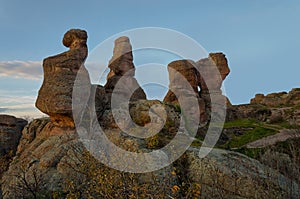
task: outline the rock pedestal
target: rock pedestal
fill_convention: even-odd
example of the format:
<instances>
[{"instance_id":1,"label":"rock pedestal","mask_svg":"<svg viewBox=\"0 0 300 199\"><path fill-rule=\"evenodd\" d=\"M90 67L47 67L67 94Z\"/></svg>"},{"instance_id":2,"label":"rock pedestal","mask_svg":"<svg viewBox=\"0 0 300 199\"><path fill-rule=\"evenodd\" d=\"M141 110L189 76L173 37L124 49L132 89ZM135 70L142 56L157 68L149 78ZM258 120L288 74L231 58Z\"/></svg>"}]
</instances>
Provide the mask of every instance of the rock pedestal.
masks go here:
<instances>
[{"instance_id":1,"label":"rock pedestal","mask_svg":"<svg viewBox=\"0 0 300 199\"><path fill-rule=\"evenodd\" d=\"M135 74L135 67L133 63L132 46L131 46L129 38L125 36L123 36L115 40L115 44L112 58L109 62L109 65L110 71L107 77L107 80L111 78L111 77L115 75L120 76L124 76L124 75L133 77Z\"/></svg>"},{"instance_id":2,"label":"rock pedestal","mask_svg":"<svg viewBox=\"0 0 300 199\"><path fill-rule=\"evenodd\" d=\"M135 67L133 63L132 47L130 41L128 37L123 36L115 40L115 44L113 54L108 66L111 69L107 77L107 82L104 87L108 97L108 101L111 102L112 93L114 92L115 100L120 101L120 103L125 102L130 99L130 101L134 101L142 99L146 99L146 94L140 86L137 81L134 77L135 73Z\"/></svg>"},{"instance_id":3,"label":"rock pedestal","mask_svg":"<svg viewBox=\"0 0 300 199\"><path fill-rule=\"evenodd\" d=\"M80 86L84 96L88 95L89 97L90 87L89 76L87 71L83 65L88 53L86 42L87 42L87 35L86 31L77 29L71 29L64 35L63 42L65 46L70 48L70 50L60 54L46 58L43 62L44 76L44 80L42 86L39 91L36 106L39 110L48 115L54 124L58 126L74 127L74 122L72 114L72 95L74 82L78 74L87 82L82 82Z\"/></svg>"}]
</instances>

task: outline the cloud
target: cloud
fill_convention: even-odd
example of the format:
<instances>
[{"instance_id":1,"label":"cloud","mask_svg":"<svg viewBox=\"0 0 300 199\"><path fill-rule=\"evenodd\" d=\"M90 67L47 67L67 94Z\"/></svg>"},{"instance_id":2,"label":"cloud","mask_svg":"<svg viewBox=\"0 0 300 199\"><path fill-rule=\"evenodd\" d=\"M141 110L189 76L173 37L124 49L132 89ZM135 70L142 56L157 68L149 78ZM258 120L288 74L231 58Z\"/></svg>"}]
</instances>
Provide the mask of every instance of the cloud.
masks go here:
<instances>
[{"instance_id":1,"label":"cloud","mask_svg":"<svg viewBox=\"0 0 300 199\"><path fill-rule=\"evenodd\" d=\"M0 61L0 76L3 76L17 78L22 78L27 79L38 80L42 79L43 74L42 67L42 62L40 61L21 61L15 60L17 61Z\"/></svg>"},{"instance_id":2,"label":"cloud","mask_svg":"<svg viewBox=\"0 0 300 199\"><path fill-rule=\"evenodd\" d=\"M0 113L3 113L16 116L17 117L29 116L33 118L40 117L44 115L44 114L40 112L36 107L35 109L35 104L36 96L17 96L19 97L13 96L1 96L0 94L0 100L1 104Z\"/></svg>"}]
</instances>

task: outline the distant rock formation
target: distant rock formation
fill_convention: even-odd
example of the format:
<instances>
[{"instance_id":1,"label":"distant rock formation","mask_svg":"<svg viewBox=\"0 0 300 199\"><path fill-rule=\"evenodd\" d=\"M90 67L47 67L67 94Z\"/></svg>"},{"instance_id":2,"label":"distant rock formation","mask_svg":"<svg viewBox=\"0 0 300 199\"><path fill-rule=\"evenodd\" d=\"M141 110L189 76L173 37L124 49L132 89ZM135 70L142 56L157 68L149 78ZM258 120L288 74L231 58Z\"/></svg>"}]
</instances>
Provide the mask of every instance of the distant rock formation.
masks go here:
<instances>
[{"instance_id":1,"label":"distant rock formation","mask_svg":"<svg viewBox=\"0 0 300 199\"><path fill-rule=\"evenodd\" d=\"M135 101L141 99L146 99L146 95L142 88L139 85L137 81L134 77L135 73L135 67L133 63L132 47L130 41L128 37L123 36L115 40L115 43L113 55L110 61L108 67L111 69L107 77L107 82L104 87L108 95L109 103L111 100L112 91L121 102L125 97L125 99L130 98L130 101ZM118 81L120 86L116 87Z\"/></svg>"},{"instance_id":2,"label":"distant rock formation","mask_svg":"<svg viewBox=\"0 0 300 199\"><path fill-rule=\"evenodd\" d=\"M259 104L272 107L289 106L300 104L300 88L295 88L288 92L289 93L286 92L272 93L265 96L264 94L257 94L256 93L255 98L251 99L251 104Z\"/></svg>"},{"instance_id":3,"label":"distant rock formation","mask_svg":"<svg viewBox=\"0 0 300 199\"><path fill-rule=\"evenodd\" d=\"M44 75L44 81L40 89L36 103L36 107L44 113L50 116L50 118L55 125L69 127L74 127L74 122L72 114L72 95L74 82L78 74L88 81L81 85L83 94L89 96L90 89L88 72L83 65L88 53L86 42L87 42L87 35L86 31L77 29L71 29L64 35L63 44L71 49L69 51L44 59L43 63Z\"/></svg>"},{"instance_id":4,"label":"distant rock formation","mask_svg":"<svg viewBox=\"0 0 300 199\"><path fill-rule=\"evenodd\" d=\"M254 118L259 121L274 124L279 123L284 121L293 126L295 125L298 126L300 125L300 88L294 88L288 92L282 92L267 94L268 95L260 94L256 94L254 98L252 98L250 104L235 105L228 109L227 114L228 112L227 119L228 121L245 118L246 119L250 118Z\"/></svg>"}]
</instances>

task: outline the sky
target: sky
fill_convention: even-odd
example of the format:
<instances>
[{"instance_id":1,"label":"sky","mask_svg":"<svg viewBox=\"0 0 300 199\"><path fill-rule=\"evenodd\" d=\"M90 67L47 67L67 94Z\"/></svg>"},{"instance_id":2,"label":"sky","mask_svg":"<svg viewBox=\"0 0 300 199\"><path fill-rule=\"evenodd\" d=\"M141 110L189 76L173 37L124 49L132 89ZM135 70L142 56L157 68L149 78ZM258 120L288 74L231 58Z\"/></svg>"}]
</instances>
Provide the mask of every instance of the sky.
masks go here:
<instances>
[{"instance_id":1,"label":"sky","mask_svg":"<svg viewBox=\"0 0 300 199\"><path fill-rule=\"evenodd\" d=\"M248 103L256 93L267 93L283 91L288 91L295 87L300 87L299 74L300 70L298 62L300 42L300 0L213 0L209 1L195 0L186 1L178 0L153 0L149 1L137 0L86 1L66 0L41 1L35 0L20 1L14 0L0 0L0 104L0 114L9 114L21 117L27 116L36 117L43 115L34 106L35 100L43 79L42 66L42 60L47 57L67 50L61 42L64 33L71 28L81 28L88 32L88 46L90 53L100 43L114 35L133 28L154 27L168 28L182 33L190 37L200 44L208 52L222 52L226 54L231 72L224 83L226 94L233 104ZM146 92L152 93L151 89L145 88ZM155 69L152 73L155 77Z\"/></svg>"}]
</instances>

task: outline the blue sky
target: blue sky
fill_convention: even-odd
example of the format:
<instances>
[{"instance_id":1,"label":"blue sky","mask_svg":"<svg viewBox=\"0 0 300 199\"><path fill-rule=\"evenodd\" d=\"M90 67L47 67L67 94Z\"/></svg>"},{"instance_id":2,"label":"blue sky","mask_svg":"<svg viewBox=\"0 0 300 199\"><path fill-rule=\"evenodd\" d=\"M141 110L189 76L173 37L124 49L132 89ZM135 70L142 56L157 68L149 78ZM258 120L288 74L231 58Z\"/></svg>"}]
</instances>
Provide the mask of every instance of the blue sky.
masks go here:
<instances>
[{"instance_id":1,"label":"blue sky","mask_svg":"<svg viewBox=\"0 0 300 199\"><path fill-rule=\"evenodd\" d=\"M298 62L300 42L300 1L296 0L283 1L279 0L213 0L209 1L193 0L189 1L175 0L162 0L143 1L139 0L85 1L58 0L48 1L29 0L25 1L7 0L0 0L0 103L0 113L13 114L18 116L29 115L37 116L41 114L34 109L34 101L42 81L41 68L41 62L44 58L67 50L61 43L62 36L69 28L81 28L87 30L89 35L88 46L91 50L104 40L113 35L128 29L153 26L173 29L183 33L194 39L209 52L221 51L225 53L229 61L231 72L224 83L227 95L234 104L247 103L257 93L267 93L279 91L287 91L294 87L300 87L299 74L300 70Z\"/></svg>"}]
</instances>

